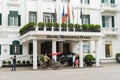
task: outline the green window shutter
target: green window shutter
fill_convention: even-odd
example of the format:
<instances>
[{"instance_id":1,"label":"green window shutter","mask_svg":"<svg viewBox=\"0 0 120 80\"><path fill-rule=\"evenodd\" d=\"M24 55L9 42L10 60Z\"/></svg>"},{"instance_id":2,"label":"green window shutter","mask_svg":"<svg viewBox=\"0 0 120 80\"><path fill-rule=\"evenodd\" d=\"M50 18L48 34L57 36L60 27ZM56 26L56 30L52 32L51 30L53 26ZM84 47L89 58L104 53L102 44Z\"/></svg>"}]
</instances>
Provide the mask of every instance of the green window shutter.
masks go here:
<instances>
[{"instance_id":1,"label":"green window shutter","mask_svg":"<svg viewBox=\"0 0 120 80\"><path fill-rule=\"evenodd\" d=\"M22 45L20 45L20 55L22 55Z\"/></svg>"},{"instance_id":2,"label":"green window shutter","mask_svg":"<svg viewBox=\"0 0 120 80\"><path fill-rule=\"evenodd\" d=\"M0 25L2 25L2 14L0 14Z\"/></svg>"},{"instance_id":3,"label":"green window shutter","mask_svg":"<svg viewBox=\"0 0 120 80\"><path fill-rule=\"evenodd\" d=\"M18 15L18 26L21 26L21 15Z\"/></svg>"},{"instance_id":4,"label":"green window shutter","mask_svg":"<svg viewBox=\"0 0 120 80\"><path fill-rule=\"evenodd\" d=\"M116 27L114 25L114 16L111 16L112 20L111 19L112 23L112 27Z\"/></svg>"},{"instance_id":5,"label":"green window shutter","mask_svg":"<svg viewBox=\"0 0 120 80\"><path fill-rule=\"evenodd\" d=\"M1 44L0 46L0 56L1 54Z\"/></svg>"},{"instance_id":6,"label":"green window shutter","mask_svg":"<svg viewBox=\"0 0 120 80\"><path fill-rule=\"evenodd\" d=\"M111 4L115 4L115 0L111 0Z\"/></svg>"},{"instance_id":7,"label":"green window shutter","mask_svg":"<svg viewBox=\"0 0 120 80\"><path fill-rule=\"evenodd\" d=\"M102 3L104 3L104 0L102 0Z\"/></svg>"},{"instance_id":8,"label":"green window shutter","mask_svg":"<svg viewBox=\"0 0 120 80\"><path fill-rule=\"evenodd\" d=\"M18 11L9 11L9 14L13 16L18 16Z\"/></svg>"},{"instance_id":9,"label":"green window shutter","mask_svg":"<svg viewBox=\"0 0 120 80\"><path fill-rule=\"evenodd\" d=\"M90 0L88 0L88 4L90 4Z\"/></svg>"},{"instance_id":10,"label":"green window shutter","mask_svg":"<svg viewBox=\"0 0 120 80\"><path fill-rule=\"evenodd\" d=\"M13 45L10 45L10 55L13 55L14 54L13 49Z\"/></svg>"},{"instance_id":11,"label":"green window shutter","mask_svg":"<svg viewBox=\"0 0 120 80\"><path fill-rule=\"evenodd\" d=\"M8 26L10 26L10 15L8 15Z\"/></svg>"},{"instance_id":12,"label":"green window shutter","mask_svg":"<svg viewBox=\"0 0 120 80\"><path fill-rule=\"evenodd\" d=\"M105 16L102 16L102 26L105 27Z\"/></svg>"},{"instance_id":13,"label":"green window shutter","mask_svg":"<svg viewBox=\"0 0 120 80\"><path fill-rule=\"evenodd\" d=\"M90 15L88 15L88 24L90 24Z\"/></svg>"}]
</instances>

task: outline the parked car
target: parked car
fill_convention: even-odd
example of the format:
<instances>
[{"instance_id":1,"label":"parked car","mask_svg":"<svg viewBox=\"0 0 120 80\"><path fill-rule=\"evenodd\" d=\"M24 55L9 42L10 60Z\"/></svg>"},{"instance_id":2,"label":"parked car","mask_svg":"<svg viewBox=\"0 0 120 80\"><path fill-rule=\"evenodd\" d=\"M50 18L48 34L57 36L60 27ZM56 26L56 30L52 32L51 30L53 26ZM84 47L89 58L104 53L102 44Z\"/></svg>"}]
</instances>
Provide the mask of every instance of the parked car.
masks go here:
<instances>
[{"instance_id":1,"label":"parked car","mask_svg":"<svg viewBox=\"0 0 120 80\"><path fill-rule=\"evenodd\" d=\"M62 53L62 54L58 56L57 60L61 62L64 66L72 66L73 62L72 64L73 55L75 55L75 53Z\"/></svg>"}]
</instances>

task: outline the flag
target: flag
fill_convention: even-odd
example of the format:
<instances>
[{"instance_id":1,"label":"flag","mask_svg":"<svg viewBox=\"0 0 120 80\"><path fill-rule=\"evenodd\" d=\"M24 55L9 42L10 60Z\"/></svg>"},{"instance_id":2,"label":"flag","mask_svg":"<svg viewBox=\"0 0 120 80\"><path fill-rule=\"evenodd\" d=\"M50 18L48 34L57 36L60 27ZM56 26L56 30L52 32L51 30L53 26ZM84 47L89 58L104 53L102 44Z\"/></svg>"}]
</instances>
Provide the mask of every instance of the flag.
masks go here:
<instances>
[{"instance_id":1,"label":"flag","mask_svg":"<svg viewBox=\"0 0 120 80\"><path fill-rule=\"evenodd\" d=\"M72 7L72 11L73 21L74 23L74 12Z\"/></svg>"},{"instance_id":2,"label":"flag","mask_svg":"<svg viewBox=\"0 0 120 80\"><path fill-rule=\"evenodd\" d=\"M62 23L64 23L66 19L66 17L64 11L64 5L63 7L62 18Z\"/></svg>"},{"instance_id":3,"label":"flag","mask_svg":"<svg viewBox=\"0 0 120 80\"><path fill-rule=\"evenodd\" d=\"M83 15L82 14L82 8L80 11L80 17L82 20Z\"/></svg>"},{"instance_id":4,"label":"flag","mask_svg":"<svg viewBox=\"0 0 120 80\"><path fill-rule=\"evenodd\" d=\"M67 9L67 15L68 23L70 23L70 13L69 4L68 2Z\"/></svg>"},{"instance_id":5,"label":"flag","mask_svg":"<svg viewBox=\"0 0 120 80\"><path fill-rule=\"evenodd\" d=\"M57 22L57 16L56 7L55 9L54 20L54 22Z\"/></svg>"}]
</instances>

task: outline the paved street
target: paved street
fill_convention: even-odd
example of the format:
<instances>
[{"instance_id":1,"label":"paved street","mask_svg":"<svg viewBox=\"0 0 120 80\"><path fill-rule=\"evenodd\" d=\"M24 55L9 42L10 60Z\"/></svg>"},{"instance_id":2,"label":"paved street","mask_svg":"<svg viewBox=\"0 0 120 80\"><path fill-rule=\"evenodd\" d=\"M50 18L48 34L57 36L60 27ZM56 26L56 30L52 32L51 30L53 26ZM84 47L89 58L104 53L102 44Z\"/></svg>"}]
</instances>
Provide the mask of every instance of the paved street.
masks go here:
<instances>
[{"instance_id":1,"label":"paved street","mask_svg":"<svg viewBox=\"0 0 120 80\"><path fill-rule=\"evenodd\" d=\"M112 65L106 64L108 65L104 64L106 65L101 65L101 67L97 68L96 67L88 68L70 69L72 68L57 70L33 70L30 68L22 69L24 68L18 68L18 70L14 72L15 71L11 72L10 69L11 68L1 69L0 70L0 80L49 80L47 79L52 80L120 80L120 64L114 64L116 65L110 64Z\"/></svg>"}]
</instances>

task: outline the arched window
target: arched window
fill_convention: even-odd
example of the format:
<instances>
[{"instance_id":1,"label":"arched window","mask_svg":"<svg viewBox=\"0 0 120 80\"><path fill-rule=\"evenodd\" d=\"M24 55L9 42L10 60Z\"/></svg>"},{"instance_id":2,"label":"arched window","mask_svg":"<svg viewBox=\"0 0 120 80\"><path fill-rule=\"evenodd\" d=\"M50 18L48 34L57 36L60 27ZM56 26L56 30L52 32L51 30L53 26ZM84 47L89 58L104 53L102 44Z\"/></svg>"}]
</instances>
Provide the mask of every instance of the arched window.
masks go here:
<instances>
[{"instance_id":1,"label":"arched window","mask_svg":"<svg viewBox=\"0 0 120 80\"><path fill-rule=\"evenodd\" d=\"M20 42L16 40L15 39L12 43L12 45L10 45L10 55L22 55L22 45L20 45Z\"/></svg>"}]
</instances>

